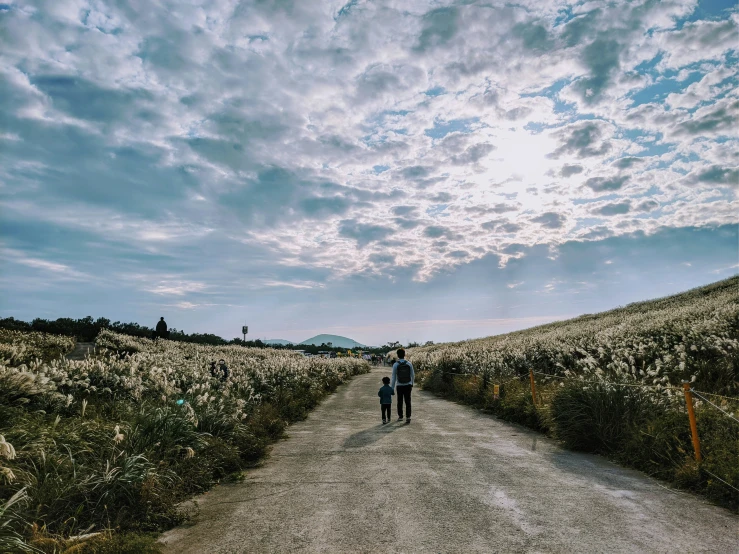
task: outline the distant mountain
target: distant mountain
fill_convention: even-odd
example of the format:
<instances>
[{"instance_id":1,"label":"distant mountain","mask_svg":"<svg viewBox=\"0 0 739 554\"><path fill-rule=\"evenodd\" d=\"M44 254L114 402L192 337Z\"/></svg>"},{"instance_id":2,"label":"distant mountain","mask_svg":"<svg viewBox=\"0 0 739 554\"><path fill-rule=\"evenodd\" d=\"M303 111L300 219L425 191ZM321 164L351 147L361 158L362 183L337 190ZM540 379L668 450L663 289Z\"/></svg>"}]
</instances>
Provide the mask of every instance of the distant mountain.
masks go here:
<instances>
[{"instance_id":1,"label":"distant mountain","mask_svg":"<svg viewBox=\"0 0 739 554\"><path fill-rule=\"evenodd\" d=\"M266 344L276 345L280 345L282 346L294 344L294 342L292 341L281 339L268 339L261 341Z\"/></svg>"},{"instance_id":2,"label":"distant mountain","mask_svg":"<svg viewBox=\"0 0 739 554\"><path fill-rule=\"evenodd\" d=\"M322 344L326 344L331 343L334 348L344 348L348 349L357 348L364 348L365 346L349 338L341 336L324 334L321 334L308 339L300 343L302 345L314 345L319 346Z\"/></svg>"}]
</instances>

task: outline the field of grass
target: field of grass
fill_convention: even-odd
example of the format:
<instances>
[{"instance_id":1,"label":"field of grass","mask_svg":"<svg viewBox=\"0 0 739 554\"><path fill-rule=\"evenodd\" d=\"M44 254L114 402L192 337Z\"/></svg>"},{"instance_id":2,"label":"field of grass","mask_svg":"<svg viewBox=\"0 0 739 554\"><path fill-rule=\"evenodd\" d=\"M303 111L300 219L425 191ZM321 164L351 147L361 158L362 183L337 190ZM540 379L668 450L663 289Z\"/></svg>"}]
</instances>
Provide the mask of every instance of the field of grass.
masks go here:
<instances>
[{"instance_id":1,"label":"field of grass","mask_svg":"<svg viewBox=\"0 0 739 554\"><path fill-rule=\"evenodd\" d=\"M25 332L0 329L0 359L5 365L16 366L23 364L29 364L35 361L48 362L69 353L74 347L76 341L70 337L54 335L38 332Z\"/></svg>"},{"instance_id":2,"label":"field of grass","mask_svg":"<svg viewBox=\"0 0 739 554\"><path fill-rule=\"evenodd\" d=\"M488 338L409 349L407 356L416 368L423 387L445 397L467 403L555 436L570 448L603 454L681 487L699 491L715 501L735 510L739 507L739 370L739 277L733 278L667 298L634 304L611 311ZM682 384L684 380L702 394L695 402L703 459L700 465L695 462ZM536 403L532 398L528 372L533 369L537 387ZM501 385L498 399L494 395L494 384Z\"/></svg>"},{"instance_id":3,"label":"field of grass","mask_svg":"<svg viewBox=\"0 0 739 554\"><path fill-rule=\"evenodd\" d=\"M355 359L308 359L291 351L226 346L217 347L162 340L154 341L102 331L96 341L103 353L82 361L68 361L61 356L73 347L71 339L36 333L0 332L0 552L156 552L152 534L181 522L188 516L176 505L224 479L240 479L242 470L259 462L271 442L282 436L287 423L304 418L308 411L346 379L369 370L367 362ZM226 382L210 374L208 362L224 358L232 374Z\"/></svg>"}]
</instances>

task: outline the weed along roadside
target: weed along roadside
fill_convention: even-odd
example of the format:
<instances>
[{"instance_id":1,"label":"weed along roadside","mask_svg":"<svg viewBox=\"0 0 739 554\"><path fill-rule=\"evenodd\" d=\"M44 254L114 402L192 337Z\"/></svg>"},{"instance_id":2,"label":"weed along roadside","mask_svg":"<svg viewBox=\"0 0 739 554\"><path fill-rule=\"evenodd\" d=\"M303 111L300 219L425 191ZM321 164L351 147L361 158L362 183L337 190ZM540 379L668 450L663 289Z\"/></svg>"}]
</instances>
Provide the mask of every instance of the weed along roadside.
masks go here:
<instances>
[{"instance_id":1,"label":"weed along roadside","mask_svg":"<svg viewBox=\"0 0 739 554\"><path fill-rule=\"evenodd\" d=\"M739 362L739 278L734 278L675 296L486 339L410 349L407 356L417 369L422 387L443 397L466 403L554 437L570 449L601 454L621 464L641 470L676 487L697 492L735 512L739 510L739 388L736 372Z\"/></svg>"},{"instance_id":2,"label":"weed along roadside","mask_svg":"<svg viewBox=\"0 0 739 554\"><path fill-rule=\"evenodd\" d=\"M155 533L183 522L189 515L177 508L178 504L224 480L240 478L241 471L258 463L266 454L270 444L284 435L286 424L302 419L328 394L352 377L370 370L365 360L309 358L289 351L234 346L214 347L172 341L135 338L102 331L96 341L98 355L81 360L68 360L58 357L74 348L74 341L40 333L0 332L4 361L0 366L0 498L8 500L0 503L0 552L97 552L156 552ZM224 359L229 374L211 372L210 361Z\"/></svg>"}]
</instances>

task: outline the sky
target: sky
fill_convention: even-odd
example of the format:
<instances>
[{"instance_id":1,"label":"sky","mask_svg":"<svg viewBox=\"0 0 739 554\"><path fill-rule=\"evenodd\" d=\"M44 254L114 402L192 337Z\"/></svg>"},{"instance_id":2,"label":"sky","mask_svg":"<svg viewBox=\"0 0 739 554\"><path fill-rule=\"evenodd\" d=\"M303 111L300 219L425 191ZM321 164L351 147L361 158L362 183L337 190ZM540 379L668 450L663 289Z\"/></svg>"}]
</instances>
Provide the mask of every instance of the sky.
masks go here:
<instances>
[{"instance_id":1,"label":"sky","mask_svg":"<svg viewBox=\"0 0 739 554\"><path fill-rule=\"evenodd\" d=\"M246 323L251 337L302 340L319 333L342 334L363 343L460 340L496 334L678 292L739 273L739 160L738 113L739 9L734 1L654 0L632 2L363 0L37 0L0 2L0 316L20 319L99 316L153 326L162 315L173 328L237 338Z\"/></svg>"}]
</instances>

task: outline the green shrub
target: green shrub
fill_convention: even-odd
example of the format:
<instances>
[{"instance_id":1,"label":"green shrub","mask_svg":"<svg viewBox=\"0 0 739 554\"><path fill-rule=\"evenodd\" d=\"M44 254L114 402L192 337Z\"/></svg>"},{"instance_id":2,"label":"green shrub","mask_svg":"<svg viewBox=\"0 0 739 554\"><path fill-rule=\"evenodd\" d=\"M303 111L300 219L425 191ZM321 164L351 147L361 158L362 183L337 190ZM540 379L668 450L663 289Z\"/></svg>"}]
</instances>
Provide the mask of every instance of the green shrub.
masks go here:
<instances>
[{"instance_id":1,"label":"green shrub","mask_svg":"<svg viewBox=\"0 0 739 554\"><path fill-rule=\"evenodd\" d=\"M690 463L693 458L693 450L687 414L674 407L671 409L655 410L638 426L633 426L622 444L622 449L616 454L620 462L641 470L653 476L669 481L673 481L684 487L690 487L691 474L695 469Z\"/></svg>"},{"instance_id":2,"label":"green shrub","mask_svg":"<svg viewBox=\"0 0 739 554\"><path fill-rule=\"evenodd\" d=\"M712 499L734 508L739 509L739 476L739 422L730 419L725 415L711 407L705 406L697 412L697 422L703 460L701 467L701 474L707 495Z\"/></svg>"},{"instance_id":3,"label":"green shrub","mask_svg":"<svg viewBox=\"0 0 739 554\"><path fill-rule=\"evenodd\" d=\"M146 453L151 455L153 459L176 458L181 456L183 451L187 448L199 449L204 443L203 434L198 432L195 422L194 413L189 412L187 405L152 406L144 404L132 423L129 436L125 442L126 448L133 452Z\"/></svg>"},{"instance_id":4,"label":"green shrub","mask_svg":"<svg viewBox=\"0 0 739 554\"><path fill-rule=\"evenodd\" d=\"M202 493L226 477L242 469L243 465L238 447L228 440L218 437L205 437L205 444L199 452L193 457L184 457L178 460L170 462L169 467L178 475L179 483L174 501L178 501L192 494Z\"/></svg>"},{"instance_id":5,"label":"green shrub","mask_svg":"<svg viewBox=\"0 0 739 554\"><path fill-rule=\"evenodd\" d=\"M620 451L637 427L643 427L651 412L658 408L650 394L639 389L627 390L621 387L597 383L583 384L576 381L568 383L554 396L551 406L551 414L554 425L554 434L569 448L589 452L609 454Z\"/></svg>"},{"instance_id":6,"label":"green shrub","mask_svg":"<svg viewBox=\"0 0 739 554\"><path fill-rule=\"evenodd\" d=\"M520 381L514 380L502 386L498 405L494 407L494 412L505 420L521 424L536 430L543 430L544 428L540 415L533 403L530 390L529 385Z\"/></svg>"}]
</instances>

